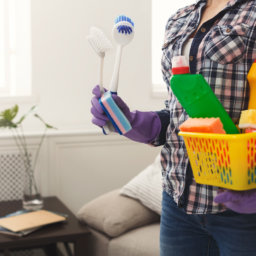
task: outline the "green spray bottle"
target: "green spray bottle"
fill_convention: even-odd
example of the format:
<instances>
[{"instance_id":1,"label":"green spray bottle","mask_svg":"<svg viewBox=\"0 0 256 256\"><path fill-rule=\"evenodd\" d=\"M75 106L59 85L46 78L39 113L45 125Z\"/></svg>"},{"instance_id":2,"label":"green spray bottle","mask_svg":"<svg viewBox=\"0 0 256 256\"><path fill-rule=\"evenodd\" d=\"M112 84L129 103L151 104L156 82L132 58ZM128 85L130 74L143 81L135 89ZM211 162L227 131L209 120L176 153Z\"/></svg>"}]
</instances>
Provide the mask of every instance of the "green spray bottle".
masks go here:
<instances>
[{"instance_id":1,"label":"green spray bottle","mask_svg":"<svg viewBox=\"0 0 256 256\"><path fill-rule=\"evenodd\" d=\"M239 131L226 111L204 78L201 74L190 74L189 69L185 56L175 56L172 60L172 71L173 75L170 81L170 86L172 91L179 101L182 106L186 111L189 117L193 118L208 117L219 117L227 134L235 134L239 133Z\"/></svg>"}]
</instances>

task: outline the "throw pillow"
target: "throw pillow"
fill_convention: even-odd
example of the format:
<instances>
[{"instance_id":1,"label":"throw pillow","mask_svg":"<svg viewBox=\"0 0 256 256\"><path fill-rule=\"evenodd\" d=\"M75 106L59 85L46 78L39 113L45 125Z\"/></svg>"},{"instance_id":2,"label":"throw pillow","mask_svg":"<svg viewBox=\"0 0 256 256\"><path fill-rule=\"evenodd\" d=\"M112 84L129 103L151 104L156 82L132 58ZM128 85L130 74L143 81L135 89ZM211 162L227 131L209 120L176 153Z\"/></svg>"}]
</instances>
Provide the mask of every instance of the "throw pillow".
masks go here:
<instances>
[{"instance_id":1,"label":"throw pillow","mask_svg":"<svg viewBox=\"0 0 256 256\"><path fill-rule=\"evenodd\" d=\"M121 195L123 195L139 200L142 204L160 215L161 213L162 188L161 176L161 172L160 155L155 158L154 162L142 171L129 182L124 186L120 190Z\"/></svg>"},{"instance_id":2,"label":"throw pillow","mask_svg":"<svg viewBox=\"0 0 256 256\"><path fill-rule=\"evenodd\" d=\"M136 200L120 195L119 189L102 195L98 197L90 202L86 204L78 211L77 216L79 220L85 222L91 227L101 232L106 234L111 237L116 237L120 235L129 230L131 230L141 226L147 225L157 221L159 221L159 216L155 213L144 206Z\"/></svg>"}]
</instances>

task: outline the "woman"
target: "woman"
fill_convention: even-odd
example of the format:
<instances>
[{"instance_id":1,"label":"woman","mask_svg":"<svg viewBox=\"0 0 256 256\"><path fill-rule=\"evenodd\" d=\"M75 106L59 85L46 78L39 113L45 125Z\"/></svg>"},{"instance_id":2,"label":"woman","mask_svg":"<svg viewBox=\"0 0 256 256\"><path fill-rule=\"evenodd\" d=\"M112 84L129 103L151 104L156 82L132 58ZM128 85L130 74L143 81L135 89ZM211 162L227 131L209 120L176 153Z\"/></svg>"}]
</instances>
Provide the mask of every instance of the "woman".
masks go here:
<instances>
[{"instance_id":1,"label":"woman","mask_svg":"<svg viewBox=\"0 0 256 256\"><path fill-rule=\"evenodd\" d=\"M184 55L189 59L190 72L202 74L235 123L239 120L241 111L247 109L249 90L246 76L256 56L256 0L199 0L195 4L181 9L167 21L165 39L163 47L162 68L163 76L168 88L170 98L166 103L166 109L158 112L131 112L126 104L117 95L113 97L132 125L133 129L124 136L133 140L158 146L164 145L161 152L161 159L163 171L163 193L160 240L160 256L183 256L187 255L194 256L214 255L229 256L247 256L256 255L256 213L256 194L255 190L244 192L225 191L218 194L218 187L196 184L192 174L183 139L178 136L179 126L189 117L170 90L169 83L171 76L171 60L173 56ZM98 102L101 93L97 86L92 90L95 96L92 100L93 123L101 127L105 125L107 120Z\"/></svg>"}]
</instances>

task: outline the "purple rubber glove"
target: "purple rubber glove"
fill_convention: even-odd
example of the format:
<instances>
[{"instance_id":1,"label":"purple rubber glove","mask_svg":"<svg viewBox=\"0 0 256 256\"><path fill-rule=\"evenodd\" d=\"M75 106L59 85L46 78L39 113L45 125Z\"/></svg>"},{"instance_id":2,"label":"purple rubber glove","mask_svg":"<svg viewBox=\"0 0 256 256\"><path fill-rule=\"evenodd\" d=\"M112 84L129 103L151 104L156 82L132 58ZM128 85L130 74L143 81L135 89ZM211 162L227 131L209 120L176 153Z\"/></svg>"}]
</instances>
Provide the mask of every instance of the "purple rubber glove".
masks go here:
<instances>
[{"instance_id":1,"label":"purple rubber glove","mask_svg":"<svg viewBox=\"0 0 256 256\"><path fill-rule=\"evenodd\" d=\"M137 111L131 112L129 108L123 100L117 95L112 95L112 97L124 114L129 121L132 127L132 129L124 135L126 137L130 139L138 142L147 143L147 144L153 141L159 134L161 130L161 122L159 117L157 113L153 112L143 112ZM93 88L92 92L95 96L92 98L91 103L92 103L91 112L93 116L92 123L100 127L104 127L109 120L102 108L99 102L99 98L101 97L101 93L98 85Z\"/></svg>"},{"instance_id":2,"label":"purple rubber glove","mask_svg":"<svg viewBox=\"0 0 256 256\"><path fill-rule=\"evenodd\" d=\"M254 189L255 190L241 191L237 191L227 190L218 194L215 198L214 201L217 203L221 203L225 205L228 208L236 212L241 213L249 214L256 213L256 190Z\"/></svg>"}]
</instances>

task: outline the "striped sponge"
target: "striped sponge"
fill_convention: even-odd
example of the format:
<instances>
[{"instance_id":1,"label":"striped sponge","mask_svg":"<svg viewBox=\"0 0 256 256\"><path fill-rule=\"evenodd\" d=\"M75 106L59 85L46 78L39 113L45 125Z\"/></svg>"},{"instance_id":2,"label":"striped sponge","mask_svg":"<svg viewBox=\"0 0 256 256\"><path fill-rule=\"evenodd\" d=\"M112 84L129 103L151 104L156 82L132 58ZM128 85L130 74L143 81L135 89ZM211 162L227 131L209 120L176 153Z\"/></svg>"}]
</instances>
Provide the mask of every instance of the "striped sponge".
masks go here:
<instances>
[{"instance_id":1,"label":"striped sponge","mask_svg":"<svg viewBox=\"0 0 256 256\"><path fill-rule=\"evenodd\" d=\"M113 125L119 133L120 134L122 135L126 133L132 129L130 123L123 113L117 105L113 99L110 91L106 91L99 100L101 106L108 117L111 121Z\"/></svg>"}]
</instances>

